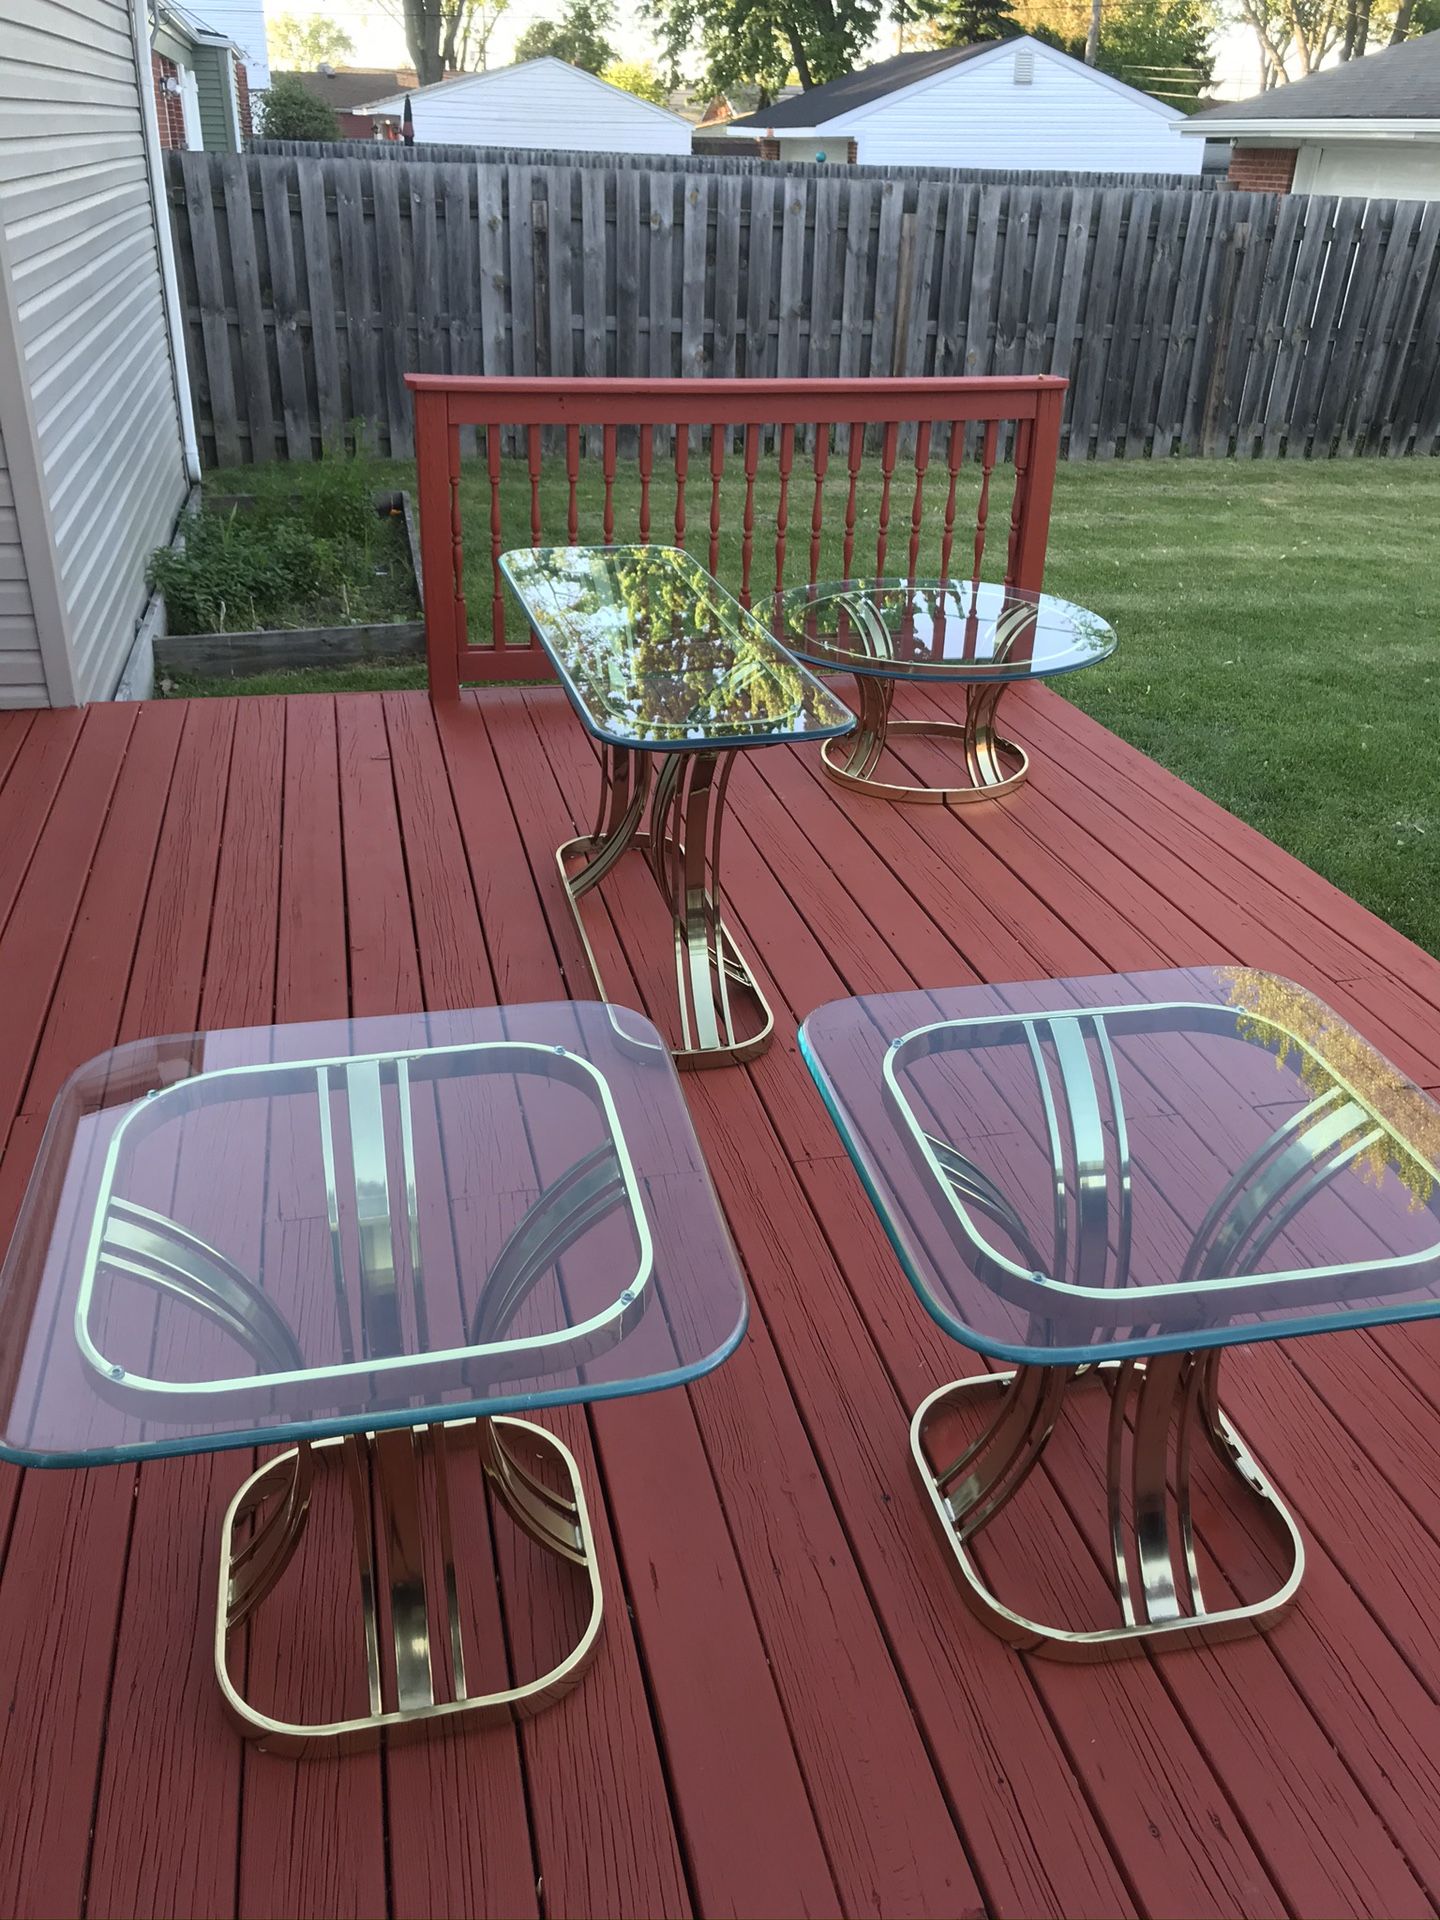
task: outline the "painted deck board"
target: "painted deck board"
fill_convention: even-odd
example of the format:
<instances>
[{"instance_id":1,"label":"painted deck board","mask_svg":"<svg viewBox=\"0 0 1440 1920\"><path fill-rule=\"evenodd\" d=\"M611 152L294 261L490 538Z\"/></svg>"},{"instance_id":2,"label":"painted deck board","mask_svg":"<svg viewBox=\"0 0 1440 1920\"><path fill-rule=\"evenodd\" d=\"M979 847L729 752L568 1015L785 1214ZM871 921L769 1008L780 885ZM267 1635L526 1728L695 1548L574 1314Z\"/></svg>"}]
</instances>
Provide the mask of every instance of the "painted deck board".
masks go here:
<instances>
[{"instance_id":1,"label":"painted deck board","mask_svg":"<svg viewBox=\"0 0 1440 1920\"><path fill-rule=\"evenodd\" d=\"M68 1475L0 1471L0 1909L14 1915L629 1915L1434 1914L1440 1885L1440 1658L1427 1599L1440 1577L1440 1328L1342 1336L1238 1357L1226 1403L1301 1515L1312 1555L1300 1609L1269 1639L1096 1671L1013 1657L965 1614L908 1472L905 1411L932 1383L965 1369L905 1286L796 1054L796 1018L843 992L1231 959L1277 968L1313 986L1429 1086L1440 1086L1440 964L1054 695L1015 698L1014 730L1036 756L1031 785L1010 801L964 813L857 802L820 779L812 757L774 749L736 771L726 860L732 916L777 1006L777 1043L752 1066L689 1079L686 1091L753 1290L753 1326L741 1353L691 1390L545 1418L577 1450L597 1511L608 1596L607 1640L577 1694L531 1724L398 1746L387 1755L294 1763L243 1750L222 1716L208 1665L217 1518L245 1466L229 1456ZM0 718L0 1227L9 1225L51 1101L66 1072L116 1039L190 1028L590 994L551 850L591 812L591 751L557 692L473 695L439 722L421 694L193 703ZM995 1571L1042 1584L1099 1578L1087 1555L1100 1490L1092 1455L1065 1427L1036 1486L1031 1558L997 1539ZM565 1592L543 1588L505 1530L479 1525L465 1547L497 1657L522 1662L567 1625ZM665 977L645 958L655 910L643 874L620 871L589 904L591 936L614 995L664 1012ZM308 1625L282 1636L260 1619L248 1658L272 1686L324 1681L330 1595L317 1589ZM1264 1576L1269 1544L1222 1513L1206 1537L1239 1582ZM297 1228L290 1254L299 1285L309 1244ZM284 1175L239 1167L237 1189Z\"/></svg>"}]
</instances>

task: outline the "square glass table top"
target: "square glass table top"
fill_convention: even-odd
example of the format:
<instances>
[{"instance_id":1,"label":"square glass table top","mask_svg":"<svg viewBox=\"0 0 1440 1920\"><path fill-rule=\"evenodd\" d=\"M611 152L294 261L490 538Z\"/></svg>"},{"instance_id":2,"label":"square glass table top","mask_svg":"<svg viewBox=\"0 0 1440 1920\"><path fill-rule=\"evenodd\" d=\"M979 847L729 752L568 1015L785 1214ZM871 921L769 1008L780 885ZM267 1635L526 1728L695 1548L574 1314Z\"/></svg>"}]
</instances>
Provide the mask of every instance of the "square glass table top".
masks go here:
<instances>
[{"instance_id":1,"label":"square glass table top","mask_svg":"<svg viewBox=\"0 0 1440 1920\"><path fill-rule=\"evenodd\" d=\"M1440 1108L1312 993L1275 976L1237 966L914 992L834 1002L810 1015L799 1032L802 1052L905 1271L935 1320L968 1347L1017 1362L1068 1363L1214 1346L1440 1314Z\"/></svg>"},{"instance_id":2,"label":"square glass table top","mask_svg":"<svg viewBox=\"0 0 1440 1920\"><path fill-rule=\"evenodd\" d=\"M715 1367L739 1342L748 1314L741 1272L663 1039L639 1014L600 1003L560 1003L215 1032L140 1041L103 1055L72 1074L56 1101L0 1280L0 1457L35 1465L75 1465L402 1426L632 1394L686 1381Z\"/></svg>"},{"instance_id":3,"label":"square glass table top","mask_svg":"<svg viewBox=\"0 0 1440 1920\"><path fill-rule=\"evenodd\" d=\"M766 627L681 549L654 546L517 549L502 555L500 564L589 733L611 745L652 750L695 750L824 739L848 732L856 725L852 711L778 644Z\"/></svg>"},{"instance_id":4,"label":"square glass table top","mask_svg":"<svg viewBox=\"0 0 1440 1920\"><path fill-rule=\"evenodd\" d=\"M1116 634L1101 617L1058 597L972 581L861 578L800 587L776 596L772 626L777 639L809 664L890 678L1006 681L1052 677L1097 662L1116 650Z\"/></svg>"}]
</instances>

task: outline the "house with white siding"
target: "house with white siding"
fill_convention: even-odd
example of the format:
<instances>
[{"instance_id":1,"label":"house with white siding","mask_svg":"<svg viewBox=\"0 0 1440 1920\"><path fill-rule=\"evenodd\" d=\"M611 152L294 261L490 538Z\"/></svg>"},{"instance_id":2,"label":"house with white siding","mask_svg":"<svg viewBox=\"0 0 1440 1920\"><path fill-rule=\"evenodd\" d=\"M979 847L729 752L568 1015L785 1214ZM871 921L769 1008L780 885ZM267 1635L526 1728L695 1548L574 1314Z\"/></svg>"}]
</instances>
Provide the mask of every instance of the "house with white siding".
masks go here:
<instances>
[{"instance_id":1,"label":"house with white siding","mask_svg":"<svg viewBox=\"0 0 1440 1920\"><path fill-rule=\"evenodd\" d=\"M1195 174L1203 167L1203 146L1179 139L1184 113L1027 35L1003 41L910 52L805 91L726 124L726 137L761 140L761 153L783 160L982 169L1032 169L1062 173L1129 171Z\"/></svg>"},{"instance_id":2,"label":"house with white siding","mask_svg":"<svg viewBox=\"0 0 1440 1920\"><path fill-rule=\"evenodd\" d=\"M409 97L416 141L520 148L685 155L691 151L691 127L681 116L643 100L557 58L545 56L530 61L452 79L367 102L357 110L379 118L399 118Z\"/></svg>"},{"instance_id":3,"label":"house with white siding","mask_svg":"<svg viewBox=\"0 0 1440 1920\"><path fill-rule=\"evenodd\" d=\"M63 706L114 695L130 663L149 598L144 573L150 551L168 540L198 465L177 315L168 224L157 218L159 157L151 53L142 9L112 0L10 0L0 21L0 707Z\"/></svg>"}]
</instances>

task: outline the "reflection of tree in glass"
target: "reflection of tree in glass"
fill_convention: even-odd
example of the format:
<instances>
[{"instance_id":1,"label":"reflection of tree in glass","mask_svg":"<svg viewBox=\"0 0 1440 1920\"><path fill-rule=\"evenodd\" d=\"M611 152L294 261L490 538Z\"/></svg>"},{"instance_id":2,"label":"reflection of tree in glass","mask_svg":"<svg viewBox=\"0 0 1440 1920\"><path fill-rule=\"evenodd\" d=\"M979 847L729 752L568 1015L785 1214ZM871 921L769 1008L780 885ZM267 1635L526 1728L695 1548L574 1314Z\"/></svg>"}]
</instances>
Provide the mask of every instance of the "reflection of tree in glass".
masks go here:
<instances>
[{"instance_id":1,"label":"reflection of tree in glass","mask_svg":"<svg viewBox=\"0 0 1440 1920\"><path fill-rule=\"evenodd\" d=\"M1433 1163L1440 1154L1440 1118L1431 1102L1354 1030L1306 990L1256 970L1236 967L1220 969L1232 1005L1244 1011L1236 1023L1240 1036L1277 1054L1277 1069L1290 1065L1314 1096L1323 1095L1338 1085L1358 1099L1385 1130L1385 1137L1371 1145L1353 1164L1367 1182L1378 1185L1387 1166L1393 1167L1416 1208L1430 1203L1437 1179ZM1372 1124L1369 1120L1336 1149L1348 1148Z\"/></svg>"},{"instance_id":2,"label":"reflection of tree in glass","mask_svg":"<svg viewBox=\"0 0 1440 1920\"><path fill-rule=\"evenodd\" d=\"M507 556L507 569L535 622L558 644L566 672L591 712L639 740L693 739L791 731L832 725L846 717L842 706L776 647L772 637L734 603L700 565L678 549L625 547L534 551Z\"/></svg>"},{"instance_id":3,"label":"reflection of tree in glass","mask_svg":"<svg viewBox=\"0 0 1440 1920\"><path fill-rule=\"evenodd\" d=\"M711 577L687 556L661 549L636 549L609 556L615 589L626 616L629 655L626 678L633 692L637 727L704 730L719 723L745 728L797 717L804 706L805 682L800 670L775 655L772 642L727 601L717 597Z\"/></svg>"}]
</instances>

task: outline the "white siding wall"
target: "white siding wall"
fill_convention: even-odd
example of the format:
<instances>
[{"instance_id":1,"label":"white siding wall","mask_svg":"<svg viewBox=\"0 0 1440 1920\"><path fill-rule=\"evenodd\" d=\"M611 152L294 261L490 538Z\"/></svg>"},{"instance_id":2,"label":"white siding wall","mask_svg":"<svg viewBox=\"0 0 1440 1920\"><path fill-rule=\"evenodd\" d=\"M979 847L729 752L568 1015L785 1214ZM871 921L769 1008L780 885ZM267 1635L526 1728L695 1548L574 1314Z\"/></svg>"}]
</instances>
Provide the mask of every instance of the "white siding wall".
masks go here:
<instances>
[{"instance_id":1,"label":"white siding wall","mask_svg":"<svg viewBox=\"0 0 1440 1920\"><path fill-rule=\"evenodd\" d=\"M0 707L47 705L47 694L26 570L13 503L13 494L3 445L0 441Z\"/></svg>"},{"instance_id":2,"label":"white siding wall","mask_svg":"<svg viewBox=\"0 0 1440 1920\"><path fill-rule=\"evenodd\" d=\"M1401 143L1393 141L1342 141L1330 144L1308 143L1300 145L1293 185L1293 191L1349 196L1421 200L1440 199L1440 143Z\"/></svg>"},{"instance_id":3,"label":"white siding wall","mask_svg":"<svg viewBox=\"0 0 1440 1920\"><path fill-rule=\"evenodd\" d=\"M149 190L139 90L129 16L122 0L5 0L8 15L0 35L0 272L8 275L7 303L22 373L58 583L59 612L79 699L109 697L120 674L146 601L145 560L170 534L187 485L167 330L154 212ZM26 534L32 589L38 567L51 561Z\"/></svg>"},{"instance_id":4,"label":"white siding wall","mask_svg":"<svg viewBox=\"0 0 1440 1920\"><path fill-rule=\"evenodd\" d=\"M1178 120L1107 85L1080 65L1033 42L1016 43L1033 54L1033 79L1027 86L1014 83L1015 50L953 68L932 80L836 121L857 140L859 163L869 165L918 164L962 167L1199 173L1203 159L1202 143L1179 136ZM797 144L796 158L814 158L815 140Z\"/></svg>"},{"instance_id":5,"label":"white siding wall","mask_svg":"<svg viewBox=\"0 0 1440 1920\"><path fill-rule=\"evenodd\" d=\"M679 154L690 152L690 130L686 122L557 61L544 58L411 95L416 140L544 149Z\"/></svg>"}]
</instances>

